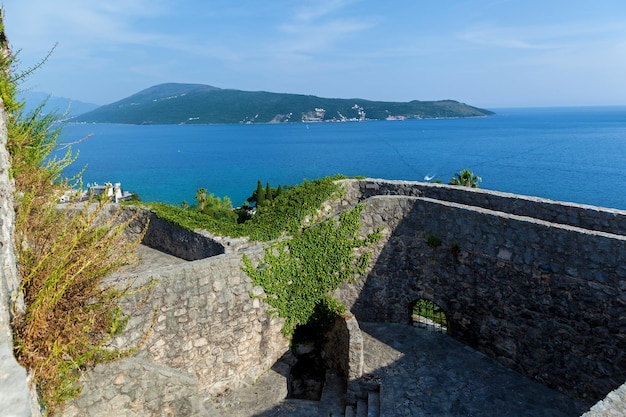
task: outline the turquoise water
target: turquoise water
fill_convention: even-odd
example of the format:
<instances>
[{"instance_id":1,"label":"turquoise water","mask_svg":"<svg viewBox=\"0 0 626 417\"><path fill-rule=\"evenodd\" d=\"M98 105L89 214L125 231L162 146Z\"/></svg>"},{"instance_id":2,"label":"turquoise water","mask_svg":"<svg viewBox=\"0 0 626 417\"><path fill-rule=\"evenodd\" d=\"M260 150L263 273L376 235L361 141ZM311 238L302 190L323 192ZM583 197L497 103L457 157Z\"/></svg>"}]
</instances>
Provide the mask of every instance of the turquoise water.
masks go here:
<instances>
[{"instance_id":1,"label":"turquoise water","mask_svg":"<svg viewBox=\"0 0 626 417\"><path fill-rule=\"evenodd\" d=\"M68 174L86 165L85 182L121 182L125 190L137 192L143 201L162 201L178 205L183 200L193 202L196 189L203 187L218 196L229 195L235 205L241 204L255 188L258 179L273 186L299 183L303 180L338 174L421 181L431 177L447 182L455 172L467 167L483 178L482 188L615 208L626 209L626 107L590 108L496 109L496 115L488 118L366 122L263 125L239 125L147 126L96 124L71 124L64 130L63 141L72 142L90 134L94 136L72 148L81 151L78 160Z\"/></svg>"}]
</instances>

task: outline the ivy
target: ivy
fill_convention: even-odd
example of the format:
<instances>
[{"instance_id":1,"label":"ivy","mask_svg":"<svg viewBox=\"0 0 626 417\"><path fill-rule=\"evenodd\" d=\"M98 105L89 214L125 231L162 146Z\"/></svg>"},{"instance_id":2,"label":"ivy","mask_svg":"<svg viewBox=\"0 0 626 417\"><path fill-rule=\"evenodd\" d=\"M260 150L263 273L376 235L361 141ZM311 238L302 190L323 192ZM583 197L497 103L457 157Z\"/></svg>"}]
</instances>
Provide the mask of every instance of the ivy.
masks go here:
<instances>
[{"instance_id":1,"label":"ivy","mask_svg":"<svg viewBox=\"0 0 626 417\"><path fill-rule=\"evenodd\" d=\"M236 237L246 236L258 241L270 241L286 235L298 233L306 216L315 216L324 202L338 197L341 193L340 186L334 181L339 177L327 177L310 181L305 181L298 185L289 187L274 199L257 208L257 213L244 223L239 224L230 219L220 219L197 211L160 203L145 203L157 216L171 223L189 230L203 229L215 234Z\"/></svg>"},{"instance_id":2,"label":"ivy","mask_svg":"<svg viewBox=\"0 0 626 417\"><path fill-rule=\"evenodd\" d=\"M254 283L263 287L267 296L266 302L273 308L273 312L286 319L283 332L287 336L291 336L296 328L309 322L320 308L340 314L345 308L341 303L331 297L332 293L344 282L365 273L372 253L368 252L358 255L356 249L368 246L381 238L380 230L362 238L358 236L360 225L359 218L364 206L360 205L353 209L341 212L338 221L332 219L322 222L293 235L291 239L279 241L266 248L264 259L256 267L247 256L243 256L244 270L251 278Z\"/></svg>"}]
</instances>

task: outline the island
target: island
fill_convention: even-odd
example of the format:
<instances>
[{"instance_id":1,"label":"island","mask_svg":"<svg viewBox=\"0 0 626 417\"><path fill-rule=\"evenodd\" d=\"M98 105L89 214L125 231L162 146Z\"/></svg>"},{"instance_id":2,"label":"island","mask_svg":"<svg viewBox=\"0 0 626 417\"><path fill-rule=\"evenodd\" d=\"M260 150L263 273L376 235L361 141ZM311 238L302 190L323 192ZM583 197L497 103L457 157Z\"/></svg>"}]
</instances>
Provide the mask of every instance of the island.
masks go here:
<instances>
[{"instance_id":1,"label":"island","mask_svg":"<svg viewBox=\"0 0 626 417\"><path fill-rule=\"evenodd\" d=\"M488 110L475 107L452 100L396 102L375 101L360 99L323 98L311 95L290 94L217 88L209 85L193 84L167 83L148 88L121 100L98 108L73 118L73 122L98 123L146 124L237 124L307 122L341 122L375 120L393 120L449 118L484 117L495 114Z\"/></svg>"}]
</instances>

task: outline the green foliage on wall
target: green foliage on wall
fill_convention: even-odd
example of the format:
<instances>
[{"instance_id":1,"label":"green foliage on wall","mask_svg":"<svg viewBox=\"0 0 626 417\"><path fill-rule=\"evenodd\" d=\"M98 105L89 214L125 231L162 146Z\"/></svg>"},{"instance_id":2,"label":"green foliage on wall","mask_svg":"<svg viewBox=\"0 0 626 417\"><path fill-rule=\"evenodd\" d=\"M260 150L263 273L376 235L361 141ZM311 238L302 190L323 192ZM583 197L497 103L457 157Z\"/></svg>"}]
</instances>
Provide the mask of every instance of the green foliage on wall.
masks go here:
<instances>
[{"instance_id":1,"label":"green foliage on wall","mask_svg":"<svg viewBox=\"0 0 626 417\"><path fill-rule=\"evenodd\" d=\"M266 251L264 260L257 267L244 255L244 269L256 285L261 285L268 296L266 300L278 315L286 319L284 333L290 336L298 326L331 317L345 308L329 295L344 281L363 274L369 263L371 252L356 249L366 247L381 238L380 230L364 238L357 236L360 225L359 218L364 206L341 212L339 219L320 222L317 218L324 203L338 198L342 191L336 181L346 177L339 175L315 180L282 189L272 200L266 198L263 204L257 204L256 213L242 224L209 216L197 210L158 203L149 203L149 207L161 218L190 230L203 229L219 235L235 237L246 236L253 240L264 241L276 240ZM257 196L271 188L258 181L255 192ZM314 226L304 228L305 220Z\"/></svg>"},{"instance_id":2,"label":"green foliage on wall","mask_svg":"<svg viewBox=\"0 0 626 417\"><path fill-rule=\"evenodd\" d=\"M288 234L294 234L300 231L303 221L308 217L314 217L325 201L336 199L341 193L340 187L335 181L339 177L326 177L310 181L305 181L299 185L288 188L274 199L257 208L257 212L250 221L245 223L246 235L255 240L266 241L272 240Z\"/></svg>"},{"instance_id":3,"label":"green foliage on wall","mask_svg":"<svg viewBox=\"0 0 626 417\"><path fill-rule=\"evenodd\" d=\"M442 244L442 243L441 239L431 233L429 233L427 237L427 245L432 248L440 247Z\"/></svg>"},{"instance_id":4,"label":"green foliage on wall","mask_svg":"<svg viewBox=\"0 0 626 417\"><path fill-rule=\"evenodd\" d=\"M306 181L301 184L284 189L272 200L268 200L256 209L256 214L243 223L239 223L232 217L225 218L217 217L197 211L160 203L147 203L146 205L154 211L157 216L183 228L190 230L203 229L216 234L234 237L249 236L252 240L265 241L272 240L284 235L299 232L304 219L308 216L315 216L324 202L337 197L341 191L335 180L341 178L338 176ZM265 187L260 189L265 191Z\"/></svg>"},{"instance_id":5,"label":"green foliage on wall","mask_svg":"<svg viewBox=\"0 0 626 417\"><path fill-rule=\"evenodd\" d=\"M274 312L285 319L284 334L288 336L292 335L297 326L307 324L320 309L340 313L346 308L331 296L341 283L364 273L369 263L371 252L366 251L359 254L356 249L368 246L381 238L380 231L371 234L364 238L357 236L360 227L359 216L365 206L360 205L355 208L341 213L338 222L332 219L318 224L294 234L293 238L279 241L267 248L262 262L256 266L244 255L244 271L250 276L254 283L263 287L267 296L266 302L274 308Z\"/></svg>"}]
</instances>

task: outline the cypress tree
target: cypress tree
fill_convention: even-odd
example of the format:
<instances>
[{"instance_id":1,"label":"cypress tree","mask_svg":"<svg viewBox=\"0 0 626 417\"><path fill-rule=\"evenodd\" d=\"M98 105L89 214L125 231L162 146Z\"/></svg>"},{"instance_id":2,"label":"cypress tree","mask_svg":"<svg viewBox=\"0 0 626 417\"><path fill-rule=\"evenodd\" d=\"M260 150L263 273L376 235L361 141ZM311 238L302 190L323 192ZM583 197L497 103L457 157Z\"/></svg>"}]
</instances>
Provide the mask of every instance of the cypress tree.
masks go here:
<instances>
[{"instance_id":1,"label":"cypress tree","mask_svg":"<svg viewBox=\"0 0 626 417\"><path fill-rule=\"evenodd\" d=\"M266 183L265 196L266 200L271 201L273 200L273 196L271 188L269 182Z\"/></svg>"},{"instance_id":2,"label":"cypress tree","mask_svg":"<svg viewBox=\"0 0 626 417\"><path fill-rule=\"evenodd\" d=\"M265 203L265 191L262 184L260 180L259 179L257 183L256 196L256 202L257 208Z\"/></svg>"}]
</instances>

